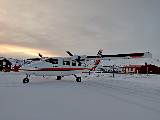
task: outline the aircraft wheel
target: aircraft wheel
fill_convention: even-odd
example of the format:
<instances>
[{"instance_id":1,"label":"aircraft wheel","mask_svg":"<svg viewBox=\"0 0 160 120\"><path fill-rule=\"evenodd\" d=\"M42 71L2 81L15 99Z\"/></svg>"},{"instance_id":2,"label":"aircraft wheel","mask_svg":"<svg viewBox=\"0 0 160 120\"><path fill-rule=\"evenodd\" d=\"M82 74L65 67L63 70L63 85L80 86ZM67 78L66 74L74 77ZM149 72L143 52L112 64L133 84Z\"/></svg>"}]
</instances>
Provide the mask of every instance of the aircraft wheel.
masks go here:
<instances>
[{"instance_id":1,"label":"aircraft wheel","mask_svg":"<svg viewBox=\"0 0 160 120\"><path fill-rule=\"evenodd\" d=\"M77 77L76 80L77 82L81 82L81 77Z\"/></svg>"},{"instance_id":2,"label":"aircraft wheel","mask_svg":"<svg viewBox=\"0 0 160 120\"><path fill-rule=\"evenodd\" d=\"M61 76L57 76L57 80L61 80Z\"/></svg>"},{"instance_id":3,"label":"aircraft wheel","mask_svg":"<svg viewBox=\"0 0 160 120\"><path fill-rule=\"evenodd\" d=\"M29 79L28 78L24 78L23 81L23 83L28 83L29 81Z\"/></svg>"}]
</instances>

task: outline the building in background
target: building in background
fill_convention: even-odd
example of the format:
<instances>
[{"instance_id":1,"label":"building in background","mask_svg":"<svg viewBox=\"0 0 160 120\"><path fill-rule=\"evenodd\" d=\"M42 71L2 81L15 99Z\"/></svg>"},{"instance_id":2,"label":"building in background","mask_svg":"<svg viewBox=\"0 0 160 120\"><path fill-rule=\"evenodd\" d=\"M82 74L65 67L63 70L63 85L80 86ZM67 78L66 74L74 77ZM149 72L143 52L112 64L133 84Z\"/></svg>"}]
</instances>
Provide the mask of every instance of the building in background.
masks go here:
<instances>
[{"instance_id":1,"label":"building in background","mask_svg":"<svg viewBox=\"0 0 160 120\"><path fill-rule=\"evenodd\" d=\"M1 57L0 60L0 71L10 72L11 71L11 67L12 63L10 61L3 57Z\"/></svg>"},{"instance_id":2,"label":"building in background","mask_svg":"<svg viewBox=\"0 0 160 120\"><path fill-rule=\"evenodd\" d=\"M153 65L145 63L146 64L141 66L141 70L140 73L143 74L160 74L160 67Z\"/></svg>"},{"instance_id":3,"label":"building in background","mask_svg":"<svg viewBox=\"0 0 160 120\"><path fill-rule=\"evenodd\" d=\"M123 72L125 73L129 73L144 74L160 74L160 67L153 65L145 63L145 65L131 65L123 67Z\"/></svg>"},{"instance_id":4,"label":"building in background","mask_svg":"<svg viewBox=\"0 0 160 120\"><path fill-rule=\"evenodd\" d=\"M126 73L136 73L136 74L140 73L140 70L142 65L131 65L123 67L123 72Z\"/></svg>"}]
</instances>

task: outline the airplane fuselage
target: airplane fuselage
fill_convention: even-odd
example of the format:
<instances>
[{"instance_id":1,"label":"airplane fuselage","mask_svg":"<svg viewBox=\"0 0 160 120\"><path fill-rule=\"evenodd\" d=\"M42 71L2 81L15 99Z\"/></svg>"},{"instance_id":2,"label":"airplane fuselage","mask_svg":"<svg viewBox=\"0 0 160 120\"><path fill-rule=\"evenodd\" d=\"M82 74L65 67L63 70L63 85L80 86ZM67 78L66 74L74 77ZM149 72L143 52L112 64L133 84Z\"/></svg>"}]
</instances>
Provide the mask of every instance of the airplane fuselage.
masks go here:
<instances>
[{"instance_id":1,"label":"airplane fuselage","mask_svg":"<svg viewBox=\"0 0 160 120\"><path fill-rule=\"evenodd\" d=\"M67 76L76 74L88 71L94 69L96 65L95 66L95 61L84 61L78 62L74 60L68 58L56 57L52 57L54 58L49 58L42 61L41 61L34 63L31 64L26 66L21 67L19 70L20 71L28 75L45 76Z\"/></svg>"},{"instance_id":2,"label":"airplane fuselage","mask_svg":"<svg viewBox=\"0 0 160 120\"><path fill-rule=\"evenodd\" d=\"M152 54L148 52L144 53L135 53L127 54L109 55L102 55L102 50L99 50L97 56L88 56L84 55L80 56L76 55L72 55L68 50L67 53L71 56L69 57L52 57L50 58L42 57L42 55L40 55L41 58L37 60L41 60L41 61L33 63L32 64L21 67L19 70L20 71L27 75L26 78L23 79L23 83L28 83L29 81L28 77L29 75L44 76L57 76L57 80L60 80L62 76L66 76L73 75L76 77L76 81L79 82L81 82L81 77L77 76L77 74L95 69L100 62L100 60L105 60L118 59L122 59L139 58L151 58L152 56Z\"/></svg>"}]
</instances>

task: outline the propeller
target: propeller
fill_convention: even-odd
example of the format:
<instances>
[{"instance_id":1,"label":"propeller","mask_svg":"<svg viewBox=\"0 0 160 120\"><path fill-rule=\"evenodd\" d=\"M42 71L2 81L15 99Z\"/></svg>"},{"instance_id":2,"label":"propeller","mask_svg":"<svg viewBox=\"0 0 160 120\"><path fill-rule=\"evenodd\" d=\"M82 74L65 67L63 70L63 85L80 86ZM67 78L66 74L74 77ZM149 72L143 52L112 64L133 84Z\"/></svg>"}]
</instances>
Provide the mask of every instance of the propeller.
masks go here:
<instances>
[{"instance_id":1,"label":"propeller","mask_svg":"<svg viewBox=\"0 0 160 120\"><path fill-rule=\"evenodd\" d=\"M65 51L71 56L73 56L69 51Z\"/></svg>"},{"instance_id":2,"label":"propeller","mask_svg":"<svg viewBox=\"0 0 160 120\"><path fill-rule=\"evenodd\" d=\"M75 60L80 64L81 64L80 59L82 57L75 55L74 56L71 52L67 51L66 51L71 57L71 59Z\"/></svg>"},{"instance_id":3,"label":"propeller","mask_svg":"<svg viewBox=\"0 0 160 120\"><path fill-rule=\"evenodd\" d=\"M39 52L39 56L42 57L42 56Z\"/></svg>"},{"instance_id":4,"label":"propeller","mask_svg":"<svg viewBox=\"0 0 160 120\"><path fill-rule=\"evenodd\" d=\"M43 59L47 57L42 57L42 56L39 52L38 56L39 54L40 58L30 58L26 60L38 61Z\"/></svg>"}]
</instances>

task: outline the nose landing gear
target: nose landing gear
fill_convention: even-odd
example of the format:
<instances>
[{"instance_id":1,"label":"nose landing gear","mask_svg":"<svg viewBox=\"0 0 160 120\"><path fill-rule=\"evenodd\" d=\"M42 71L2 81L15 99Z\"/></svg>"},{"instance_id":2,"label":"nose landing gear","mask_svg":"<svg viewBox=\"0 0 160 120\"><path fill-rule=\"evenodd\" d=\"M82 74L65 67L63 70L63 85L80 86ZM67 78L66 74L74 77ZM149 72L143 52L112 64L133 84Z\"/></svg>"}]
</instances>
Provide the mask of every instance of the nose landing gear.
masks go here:
<instances>
[{"instance_id":1,"label":"nose landing gear","mask_svg":"<svg viewBox=\"0 0 160 120\"><path fill-rule=\"evenodd\" d=\"M78 76L74 75L76 78L77 83L78 82L81 82L81 77L77 77Z\"/></svg>"},{"instance_id":2,"label":"nose landing gear","mask_svg":"<svg viewBox=\"0 0 160 120\"><path fill-rule=\"evenodd\" d=\"M23 83L28 83L29 81L28 76L27 74L26 78L23 79Z\"/></svg>"}]
</instances>

